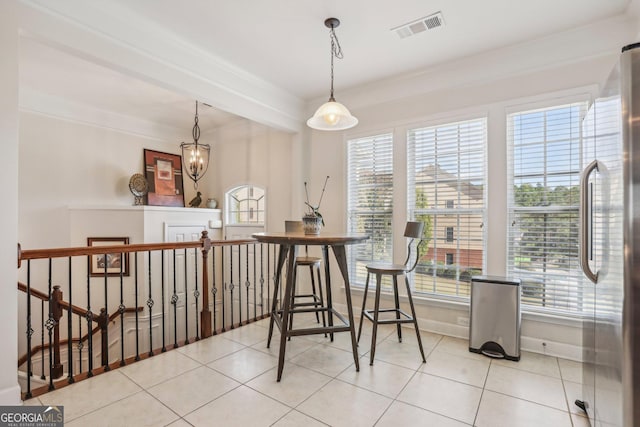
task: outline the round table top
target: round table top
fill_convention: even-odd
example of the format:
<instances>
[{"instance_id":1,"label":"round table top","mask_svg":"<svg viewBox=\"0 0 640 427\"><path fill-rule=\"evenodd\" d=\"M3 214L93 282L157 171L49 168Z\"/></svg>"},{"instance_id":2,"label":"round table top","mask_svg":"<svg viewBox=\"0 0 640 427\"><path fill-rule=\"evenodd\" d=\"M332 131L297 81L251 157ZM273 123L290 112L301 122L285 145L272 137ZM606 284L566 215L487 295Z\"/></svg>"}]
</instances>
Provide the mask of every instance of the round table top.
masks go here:
<instances>
[{"instance_id":1,"label":"round table top","mask_svg":"<svg viewBox=\"0 0 640 427\"><path fill-rule=\"evenodd\" d=\"M358 243L369 239L368 235L361 233L321 233L317 235L310 235L299 232L262 232L252 234L252 237L263 243L268 243L292 245L345 245Z\"/></svg>"}]
</instances>

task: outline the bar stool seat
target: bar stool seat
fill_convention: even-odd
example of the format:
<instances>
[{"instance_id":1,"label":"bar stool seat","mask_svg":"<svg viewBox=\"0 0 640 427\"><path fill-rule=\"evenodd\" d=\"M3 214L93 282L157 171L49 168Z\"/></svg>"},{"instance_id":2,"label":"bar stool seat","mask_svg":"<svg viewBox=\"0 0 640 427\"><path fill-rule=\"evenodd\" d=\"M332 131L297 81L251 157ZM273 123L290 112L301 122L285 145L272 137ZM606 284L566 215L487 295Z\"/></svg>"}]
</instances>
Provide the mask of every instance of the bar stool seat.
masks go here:
<instances>
[{"instance_id":1,"label":"bar stool seat","mask_svg":"<svg viewBox=\"0 0 640 427\"><path fill-rule=\"evenodd\" d=\"M423 363L426 362L413 302L410 285L407 274L414 270L420 258L420 245L422 238L418 244L416 260L412 267L408 267L411 254L411 245L414 239L422 237L424 224L420 222L408 222L405 231L405 237L411 237L408 246L408 254L405 264L399 264L376 262L366 265L367 273L357 339L359 343L362 330L363 319L366 318L373 322L372 340L370 354L370 366L374 363L377 330L378 324L396 324L399 342L402 342L401 323L413 323L415 330L419 348ZM393 308L380 308L380 299L383 275L392 276L394 301L395 305ZM400 308L398 289L398 276L404 276L411 315ZM366 309L366 303L371 273L376 276L376 289L373 309ZM396 316L381 318L379 313L392 313Z\"/></svg>"}]
</instances>

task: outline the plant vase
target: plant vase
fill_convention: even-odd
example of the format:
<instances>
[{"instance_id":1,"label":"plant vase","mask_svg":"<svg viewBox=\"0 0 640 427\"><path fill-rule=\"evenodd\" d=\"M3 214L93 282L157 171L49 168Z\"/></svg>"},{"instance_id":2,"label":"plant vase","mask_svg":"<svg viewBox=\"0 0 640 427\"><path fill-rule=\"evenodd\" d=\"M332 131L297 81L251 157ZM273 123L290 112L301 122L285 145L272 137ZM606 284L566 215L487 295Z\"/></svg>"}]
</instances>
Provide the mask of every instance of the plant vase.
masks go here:
<instances>
[{"instance_id":1,"label":"plant vase","mask_svg":"<svg viewBox=\"0 0 640 427\"><path fill-rule=\"evenodd\" d=\"M316 235L320 234L320 231L322 227L322 217L313 215L308 215L310 216L305 215L302 219L303 223L304 234L309 235Z\"/></svg>"}]
</instances>

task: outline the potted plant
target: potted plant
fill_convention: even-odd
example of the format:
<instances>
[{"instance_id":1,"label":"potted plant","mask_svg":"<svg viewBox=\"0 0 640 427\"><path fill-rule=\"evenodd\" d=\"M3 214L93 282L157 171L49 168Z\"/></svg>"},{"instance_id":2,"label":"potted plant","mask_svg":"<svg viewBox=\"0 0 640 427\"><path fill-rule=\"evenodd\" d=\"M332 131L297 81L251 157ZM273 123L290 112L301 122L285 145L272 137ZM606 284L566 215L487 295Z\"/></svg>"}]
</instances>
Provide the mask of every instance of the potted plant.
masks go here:
<instances>
[{"instance_id":1,"label":"potted plant","mask_svg":"<svg viewBox=\"0 0 640 427\"><path fill-rule=\"evenodd\" d=\"M322 216L319 210L329 176L327 176L324 184L318 204L314 206L310 204L307 185L307 182L304 183L306 196L306 201L307 211L302 218L304 231L305 234L315 235L319 234L321 229L325 224Z\"/></svg>"}]
</instances>

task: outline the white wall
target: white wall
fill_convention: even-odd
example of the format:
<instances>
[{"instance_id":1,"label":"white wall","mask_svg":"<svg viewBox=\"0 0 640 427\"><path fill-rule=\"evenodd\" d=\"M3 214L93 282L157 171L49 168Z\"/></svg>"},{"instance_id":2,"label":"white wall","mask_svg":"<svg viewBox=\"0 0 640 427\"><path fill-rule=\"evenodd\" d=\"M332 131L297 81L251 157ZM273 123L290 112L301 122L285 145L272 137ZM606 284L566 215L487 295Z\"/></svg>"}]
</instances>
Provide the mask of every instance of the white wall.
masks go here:
<instances>
[{"instance_id":1,"label":"white wall","mask_svg":"<svg viewBox=\"0 0 640 427\"><path fill-rule=\"evenodd\" d=\"M0 244L0 278L3 285L0 289L0 300L4 302L0 311L0 339L5 347L0 354L0 405L14 405L20 403L20 391L17 381L16 369L17 363L17 319L16 260L16 252L18 213L17 203L18 199L18 98L18 39L17 14L14 2L0 2L0 50L2 57L0 64L0 145L2 152L3 166L0 170L0 177L3 183L1 193L4 207L1 211L0 232L2 236Z\"/></svg>"},{"instance_id":2,"label":"white wall","mask_svg":"<svg viewBox=\"0 0 640 427\"><path fill-rule=\"evenodd\" d=\"M319 184L327 174L332 175L323 204L322 211L327 223L327 230L341 231L346 229L346 139L385 132L394 132L395 182L396 187L406 185L406 148L405 141L406 129L414 125L442 123L473 117L488 116L487 229L486 274L504 275L506 267L506 217L507 213L506 190L506 111L516 105L583 93L590 98L597 94L598 85L606 76L617 58L616 52L542 70L509 76L501 79L451 87L445 84L437 90L422 90L417 83L411 96L351 109L361 122L357 127L344 133L312 132L308 146L311 182ZM581 333L579 322L551 323L539 320L539 316L525 315L523 326L523 349L556 354L580 359ZM460 324L459 317L468 318L468 307L463 305L436 303L422 299L418 305L418 314L425 329L466 337L468 329ZM406 217L406 199L401 193L394 204L396 215L394 225L395 245L403 248L401 235ZM361 303L361 293L356 289L354 303L359 307ZM400 250L395 256L397 262L403 262L405 254ZM344 292L335 292L336 297L344 297ZM410 85L411 81L404 80L401 85ZM480 61L475 64L479 69L484 64ZM333 282L340 286L337 276Z\"/></svg>"},{"instance_id":3,"label":"white wall","mask_svg":"<svg viewBox=\"0 0 640 427\"><path fill-rule=\"evenodd\" d=\"M215 159L215 183L213 192L224 210L224 193L230 189L243 184L252 184L266 188L267 206L266 218L268 230L284 229L284 220L290 217L292 197L292 168L296 161L298 149L293 135L266 127L246 120L242 120L218 129L213 139L212 155Z\"/></svg>"},{"instance_id":4,"label":"white wall","mask_svg":"<svg viewBox=\"0 0 640 427\"><path fill-rule=\"evenodd\" d=\"M60 247L69 246L69 205L133 205L134 199L128 188L129 177L134 173L143 173L143 149L148 149L179 154L179 140L161 140L72 121L22 111L20 118L19 171L18 181L19 191L19 217L18 240L25 249ZM185 204L194 196L192 182L185 177ZM205 196L208 192L207 183L200 186Z\"/></svg>"}]
</instances>

